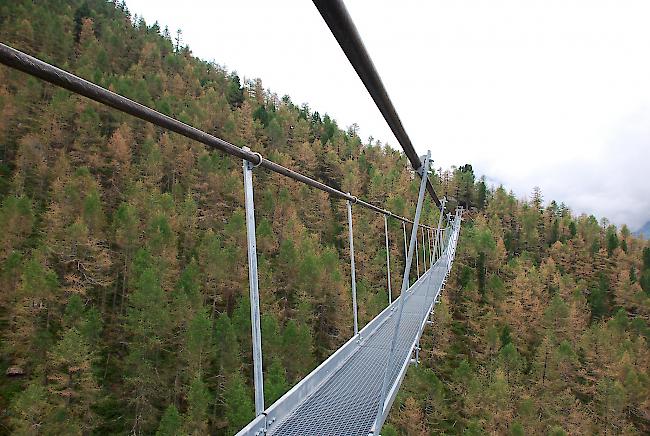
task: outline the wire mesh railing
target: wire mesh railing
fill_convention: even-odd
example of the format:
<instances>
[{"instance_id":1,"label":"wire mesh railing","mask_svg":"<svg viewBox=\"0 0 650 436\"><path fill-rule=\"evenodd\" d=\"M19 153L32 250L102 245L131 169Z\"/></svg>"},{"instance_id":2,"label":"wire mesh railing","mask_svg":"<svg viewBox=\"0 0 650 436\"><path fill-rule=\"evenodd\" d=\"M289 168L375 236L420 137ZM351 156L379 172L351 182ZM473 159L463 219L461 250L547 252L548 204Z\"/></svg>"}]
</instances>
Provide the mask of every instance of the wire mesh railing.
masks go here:
<instances>
[{"instance_id":1,"label":"wire mesh railing","mask_svg":"<svg viewBox=\"0 0 650 436\"><path fill-rule=\"evenodd\" d=\"M401 221L403 225L406 264L401 295L409 288L409 277L413 256L415 252L417 274L420 279L420 258L418 245L421 245L423 273L434 265L434 253L440 258L448 245L446 238L452 234L440 229L444 214L444 198L440 211L438 228L420 223L425 190L430 186L429 175L430 151L417 171L421 178L420 190L414 220L409 219L332 187L310 177L266 159L259 153L245 147L241 148L173 118L38 59L4 44L0 43L0 63L28 74L158 126L204 144L209 147L243 160L243 167L246 216L253 353L255 404L256 416L264 415L263 377L259 301L259 287L257 273L257 258L253 188L253 172L259 166L325 192L336 198L346 200L348 213L354 334L360 342L357 309L352 205L358 205L383 215L385 222L385 240L387 252L387 273L390 274L389 242L387 220L391 218ZM393 336L393 343L400 332L400 319L405 298L400 300L400 313ZM429 235L435 232L433 250L424 233ZM412 224L410 237L407 245L406 230L406 223ZM389 304L394 301L388 276ZM387 386L383 386L381 395L386 396ZM436 243L439 239L441 248L438 255ZM395 348L393 344L389 361L393 358ZM419 243L419 231L422 237Z\"/></svg>"}]
</instances>

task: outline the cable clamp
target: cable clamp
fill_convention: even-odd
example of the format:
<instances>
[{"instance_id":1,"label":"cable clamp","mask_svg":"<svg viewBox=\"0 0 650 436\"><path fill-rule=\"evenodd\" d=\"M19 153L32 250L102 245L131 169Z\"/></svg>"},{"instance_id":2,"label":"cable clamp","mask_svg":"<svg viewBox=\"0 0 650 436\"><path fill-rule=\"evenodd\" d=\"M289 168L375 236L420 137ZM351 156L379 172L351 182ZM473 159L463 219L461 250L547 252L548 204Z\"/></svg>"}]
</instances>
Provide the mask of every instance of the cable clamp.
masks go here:
<instances>
[{"instance_id":1,"label":"cable clamp","mask_svg":"<svg viewBox=\"0 0 650 436\"><path fill-rule=\"evenodd\" d=\"M261 154L257 152L252 152L252 154L256 155L259 159L258 163L254 164L253 164L252 168L254 168L258 167L262 164L263 158Z\"/></svg>"}]
</instances>

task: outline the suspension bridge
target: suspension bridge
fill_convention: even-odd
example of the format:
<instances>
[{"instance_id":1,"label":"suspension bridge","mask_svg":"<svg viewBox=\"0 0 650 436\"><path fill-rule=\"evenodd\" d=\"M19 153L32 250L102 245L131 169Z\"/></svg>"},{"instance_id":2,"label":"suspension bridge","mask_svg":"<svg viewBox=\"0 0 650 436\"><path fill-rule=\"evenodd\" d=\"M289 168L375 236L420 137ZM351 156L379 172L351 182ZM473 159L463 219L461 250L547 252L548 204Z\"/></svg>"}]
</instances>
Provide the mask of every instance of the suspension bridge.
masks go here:
<instances>
[{"instance_id":1,"label":"suspension bridge","mask_svg":"<svg viewBox=\"0 0 650 436\"><path fill-rule=\"evenodd\" d=\"M0 42L0 63L204 144L209 147L242 159L245 200L253 356L255 418L239 432L237 436L286 435L379 435L409 365L419 363L420 338L444 289L454 258L464 210L457 208L452 214L445 209L446 199L438 199L429 176L432 161L430 150L424 157L417 154L409 138L348 12L340 0L314 0L314 3L387 122L420 180L417 202L412 220L390 211L269 160L246 147L239 147L40 60ZM259 168L273 171L347 202L351 281L353 336L327 359L274 403L267 406L264 402L262 340L261 334L253 180L253 174ZM353 206L366 208L384 216L387 272L388 306L360 330L358 325L354 253ZM388 219L402 221L405 265L399 297L392 299ZM437 225L420 222L426 193L440 210ZM415 258L417 280L411 285L411 272ZM411 228L407 238L407 223Z\"/></svg>"}]
</instances>

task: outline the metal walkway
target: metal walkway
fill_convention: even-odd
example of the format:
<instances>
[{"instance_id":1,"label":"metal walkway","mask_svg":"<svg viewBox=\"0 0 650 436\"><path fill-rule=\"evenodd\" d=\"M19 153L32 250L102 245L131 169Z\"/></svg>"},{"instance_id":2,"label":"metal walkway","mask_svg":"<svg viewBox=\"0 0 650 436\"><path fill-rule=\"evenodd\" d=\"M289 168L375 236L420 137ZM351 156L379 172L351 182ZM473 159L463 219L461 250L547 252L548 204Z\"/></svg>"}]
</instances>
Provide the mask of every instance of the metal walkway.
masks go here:
<instances>
[{"instance_id":1,"label":"metal walkway","mask_svg":"<svg viewBox=\"0 0 650 436\"><path fill-rule=\"evenodd\" d=\"M416 363L419 340L424 328L445 284L453 259L459 227L455 226L443 255L407 291L393 359L387 363L401 297L397 299L360 331L358 336L354 337L247 426L239 432L237 436L252 435L277 435L288 436L311 435L354 435L365 436L373 433L380 407L382 380L388 365L389 390L379 418L379 428L384 421L410 363Z\"/></svg>"}]
</instances>

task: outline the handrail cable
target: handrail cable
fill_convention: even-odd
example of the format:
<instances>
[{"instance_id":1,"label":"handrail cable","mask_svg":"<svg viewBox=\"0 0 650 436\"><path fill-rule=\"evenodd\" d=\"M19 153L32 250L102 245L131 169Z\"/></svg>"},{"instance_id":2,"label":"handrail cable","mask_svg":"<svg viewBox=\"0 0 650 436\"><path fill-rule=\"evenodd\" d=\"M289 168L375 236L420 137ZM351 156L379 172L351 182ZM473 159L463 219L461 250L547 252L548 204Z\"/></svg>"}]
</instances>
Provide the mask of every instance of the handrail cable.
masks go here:
<instances>
[{"instance_id":1,"label":"handrail cable","mask_svg":"<svg viewBox=\"0 0 650 436\"><path fill-rule=\"evenodd\" d=\"M405 154L411 163L414 170L419 171L422 166L422 162L405 130L394 106L352 19L345 6L341 0L313 0L313 2L363 83L401 146ZM430 180L428 180L426 188L436 205L440 208L441 203L436 194Z\"/></svg>"},{"instance_id":2,"label":"handrail cable","mask_svg":"<svg viewBox=\"0 0 650 436\"><path fill-rule=\"evenodd\" d=\"M300 182L328 193L334 197L346 200L379 213L413 225L413 221L344 192L262 157L259 153L241 148L237 146L148 107L38 59L25 53L0 42L0 63L28 74L118 110L206 145L211 148L219 150ZM426 225L419 224L423 228L432 228Z\"/></svg>"}]
</instances>

